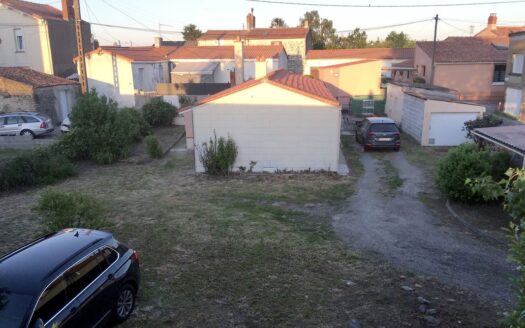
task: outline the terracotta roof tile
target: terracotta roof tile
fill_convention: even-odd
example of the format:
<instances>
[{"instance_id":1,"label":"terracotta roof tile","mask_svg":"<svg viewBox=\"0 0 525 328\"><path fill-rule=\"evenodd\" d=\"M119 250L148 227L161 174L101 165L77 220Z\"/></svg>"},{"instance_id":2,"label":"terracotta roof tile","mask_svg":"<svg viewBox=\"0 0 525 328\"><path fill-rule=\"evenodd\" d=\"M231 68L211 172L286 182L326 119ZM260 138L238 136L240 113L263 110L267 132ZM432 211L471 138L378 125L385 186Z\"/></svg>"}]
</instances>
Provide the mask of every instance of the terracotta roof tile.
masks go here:
<instances>
[{"instance_id":1,"label":"terracotta roof tile","mask_svg":"<svg viewBox=\"0 0 525 328\"><path fill-rule=\"evenodd\" d=\"M17 0L0 0L0 3L12 8L20 11L37 18L57 20L61 20L63 19L61 10L49 5L45 4L34 3L25 1Z\"/></svg>"},{"instance_id":2,"label":"terracotta roof tile","mask_svg":"<svg viewBox=\"0 0 525 328\"><path fill-rule=\"evenodd\" d=\"M305 76L301 74L296 74L285 70L281 69L272 72L260 79L248 81L208 97L200 101L196 106L201 105L251 87L263 83L269 83L282 88L316 99L334 106L339 106L339 102L335 98L323 81L315 78Z\"/></svg>"},{"instance_id":3,"label":"terracotta roof tile","mask_svg":"<svg viewBox=\"0 0 525 328\"><path fill-rule=\"evenodd\" d=\"M190 46L188 47L181 47L169 55L170 59L234 59L234 46ZM255 59L261 57L265 59L270 58L278 58L280 54L285 48L281 45L270 45L266 46L244 46L244 57L250 59Z\"/></svg>"},{"instance_id":4,"label":"terracotta roof tile","mask_svg":"<svg viewBox=\"0 0 525 328\"><path fill-rule=\"evenodd\" d=\"M115 47L103 46L86 54L88 57L95 54L104 53L114 54L125 58L132 61L161 61L168 60L168 56L174 51L179 48L175 46L165 46L157 47L153 46L137 47Z\"/></svg>"},{"instance_id":5,"label":"terracotta roof tile","mask_svg":"<svg viewBox=\"0 0 525 328\"><path fill-rule=\"evenodd\" d=\"M479 62L495 63L494 62L507 62L507 49L499 49L490 42L481 38L473 37L450 37L442 41L438 41L436 44L436 62L441 63ZM433 41L416 42L416 46L421 48L427 55L432 56Z\"/></svg>"},{"instance_id":6,"label":"terracotta roof tile","mask_svg":"<svg viewBox=\"0 0 525 328\"><path fill-rule=\"evenodd\" d=\"M36 71L28 68L18 67L0 67L0 78L4 78L25 84L30 85L35 88L50 87L60 85L69 85L78 84L78 82L47 74Z\"/></svg>"},{"instance_id":7,"label":"terracotta roof tile","mask_svg":"<svg viewBox=\"0 0 525 328\"><path fill-rule=\"evenodd\" d=\"M362 48L358 49L338 49L316 50L310 50L307 54L306 59L327 59L346 58L353 59L351 58L368 59L410 59L414 58L414 48Z\"/></svg>"},{"instance_id":8,"label":"terracotta roof tile","mask_svg":"<svg viewBox=\"0 0 525 328\"><path fill-rule=\"evenodd\" d=\"M494 29L486 28L474 36L487 40L495 44L507 46L509 45L509 34L519 32L525 31L525 26L498 26Z\"/></svg>"},{"instance_id":9,"label":"terracotta roof tile","mask_svg":"<svg viewBox=\"0 0 525 328\"><path fill-rule=\"evenodd\" d=\"M197 40L217 40L221 39L226 40L235 40L238 36L245 39L284 39L305 38L309 32L309 28L257 28L250 30L208 30Z\"/></svg>"}]
</instances>

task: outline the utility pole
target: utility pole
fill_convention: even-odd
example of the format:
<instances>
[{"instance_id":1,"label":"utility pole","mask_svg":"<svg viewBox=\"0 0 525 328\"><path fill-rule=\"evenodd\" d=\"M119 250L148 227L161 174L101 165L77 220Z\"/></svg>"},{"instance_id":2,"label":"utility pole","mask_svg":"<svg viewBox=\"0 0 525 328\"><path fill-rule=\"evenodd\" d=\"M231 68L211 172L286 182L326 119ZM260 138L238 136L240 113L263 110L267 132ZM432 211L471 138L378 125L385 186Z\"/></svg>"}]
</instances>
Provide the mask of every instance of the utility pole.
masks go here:
<instances>
[{"instance_id":1,"label":"utility pole","mask_svg":"<svg viewBox=\"0 0 525 328\"><path fill-rule=\"evenodd\" d=\"M430 82L429 81L430 86L433 86L434 81L435 65L435 58L437 39L437 30L439 17L436 13L435 20L434 37L433 42L432 61L431 67Z\"/></svg>"},{"instance_id":2,"label":"utility pole","mask_svg":"<svg viewBox=\"0 0 525 328\"><path fill-rule=\"evenodd\" d=\"M73 0L73 4L75 20L76 40L77 44L77 48L79 61L78 60L79 66L78 64L79 70L79 79L81 86L81 90L83 95L87 94L88 90L86 71L85 56L83 44L83 38L81 22L80 0Z\"/></svg>"}]
</instances>

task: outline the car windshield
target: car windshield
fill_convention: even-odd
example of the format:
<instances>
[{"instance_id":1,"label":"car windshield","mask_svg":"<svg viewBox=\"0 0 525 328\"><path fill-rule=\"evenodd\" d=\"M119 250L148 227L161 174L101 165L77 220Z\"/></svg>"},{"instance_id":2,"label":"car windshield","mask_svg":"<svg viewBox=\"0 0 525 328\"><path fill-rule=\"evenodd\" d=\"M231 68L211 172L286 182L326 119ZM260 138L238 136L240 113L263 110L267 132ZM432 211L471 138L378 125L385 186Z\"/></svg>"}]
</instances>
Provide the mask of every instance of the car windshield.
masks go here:
<instances>
[{"instance_id":1,"label":"car windshield","mask_svg":"<svg viewBox=\"0 0 525 328\"><path fill-rule=\"evenodd\" d=\"M375 132L382 133L384 132L389 133L396 133L399 131L398 130L395 124L391 123L381 123L379 124L372 124L370 128L370 132Z\"/></svg>"},{"instance_id":2,"label":"car windshield","mask_svg":"<svg viewBox=\"0 0 525 328\"><path fill-rule=\"evenodd\" d=\"M33 297L29 295L19 294L14 293L10 292L8 288L0 288L0 327L5 328L16 328L25 327L24 318L30 307L32 303Z\"/></svg>"}]
</instances>

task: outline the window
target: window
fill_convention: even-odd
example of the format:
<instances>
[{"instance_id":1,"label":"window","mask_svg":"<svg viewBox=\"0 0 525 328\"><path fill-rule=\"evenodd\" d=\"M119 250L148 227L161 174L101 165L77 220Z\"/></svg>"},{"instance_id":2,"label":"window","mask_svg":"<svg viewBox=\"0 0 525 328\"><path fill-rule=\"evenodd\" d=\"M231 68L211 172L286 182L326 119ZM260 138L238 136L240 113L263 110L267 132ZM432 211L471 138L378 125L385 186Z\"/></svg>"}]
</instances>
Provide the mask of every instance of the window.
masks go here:
<instances>
[{"instance_id":1,"label":"window","mask_svg":"<svg viewBox=\"0 0 525 328\"><path fill-rule=\"evenodd\" d=\"M494 68L493 81L493 83L497 83L504 82L505 80L506 68L506 64L496 64Z\"/></svg>"},{"instance_id":2,"label":"window","mask_svg":"<svg viewBox=\"0 0 525 328\"><path fill-rule=\"evenodd\" d=\"M32 326L36 320L41 319L45 322L49 321L59 311L68 303L66 292L66 283L64 278L61 276L51 284L43 293L35 309L33 316L32 322L30 326Z\"/></svg>"},{"instance_id":3,"label":"window","mask_svg":"<svg viewBox=\"0 0 525 328\"><path fill-rule=\"evenodd\" d=\"M26 123L37 123L40 121L34 117L28 116L22 116L22 120Z\"/></svg>"},{"instance_id":4,"label":"window","mask_svg":"<svg viewBox=\"0 0 525 328\"><path fill-rule=\"evenodd\" d=\"M385 132L390 132L397 133L399 132L395 124L385 123L381 124L372 124L370 128L370 132L376 132L380 133Z\"/></svg>"},{"instance_id":5,"label":"window","mask_svg":"<svg viewBox=\"0 0 525 328\"><path fill-rule=\"evenodd\" d=\"M99 276L102 271L98 265L98 261L97 254L93 254L81 262L77 264L70 269L64 274L67 284L67 292L70 299L74 298L79 294Z\"/></svg>"},{"instance_id":6,"label":"window","mask_svg":"<svg viewBox=\"0 0 525 328\"><path fill-rule=\"evenodd\" d=\"M4 123L7 125L12 124L18 124L19 118L18 116L7 116L5 119Z\"/></svg>"},{"instance_id":7,"label":"window","mask_svg":"<svg viewBox=\"0 0 525 328\"><path fill-rule=\"evenodd\" d=\"M524 60L524 54L513 54L513 59L512 74L516 74L520 75L523 74Z\"/></svg>"},{"instance_id":8,"label":"window","mask_svg":"<svg viewBox=\"0 0 525 328\"><path fill-rule=\"evenodd\" d=\"M421 66L422 76L424 76L425 78L426 74L426 66L424 65Z\"/></svg>"},{"instance_id":9,"label":"window","mask_svg":"<svg viewBox=\"0 0 525 328\"><path fill-rule=\"evenodd\" d=\"M17 52L21 52L25 50L24 38L23 37L23 32L21 28L15 28L14 31L15 43Z\"/></svg>"}]
</instances>

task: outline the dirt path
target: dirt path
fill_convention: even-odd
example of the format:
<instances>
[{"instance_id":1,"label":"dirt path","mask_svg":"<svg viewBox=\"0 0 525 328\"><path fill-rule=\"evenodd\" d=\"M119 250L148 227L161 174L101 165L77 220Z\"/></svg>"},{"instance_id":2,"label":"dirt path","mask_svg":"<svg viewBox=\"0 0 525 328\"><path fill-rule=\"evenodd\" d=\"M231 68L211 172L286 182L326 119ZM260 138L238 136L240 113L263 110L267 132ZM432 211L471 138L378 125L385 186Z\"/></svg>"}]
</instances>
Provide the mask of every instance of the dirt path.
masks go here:
<instances>
[{"instance_id":1,"label":"dirt path","mask_svg":"<svg viewBox=\"0 0 525 328\"><path fill-rule=\"evenodd\" d=\"M511 281L512 267L506 261L506 250L481 242L457 226L451 223L450 219L440 217L430 210L420 199L420 192L428 193L431 187L427 178L422 170L408 162L403 151L395 153L391 152L383 152L363 153L361 158L365 171L358 184L356 193L350 199L345 211L334 217L333 224L337 232L346 243L353 248L366 252L376 253L381 258L385 258L395 265L413 272L434 277L446 284L454 285L470 290L483 298L500 302L508 305L512 300ZM397 168L400 177L404 180L402 187L398 191L387 196L381 193L386 188L380 178L381 168L380 160L388 160Z\"/></svg>"}]
</instances>

